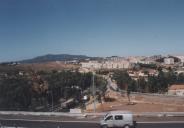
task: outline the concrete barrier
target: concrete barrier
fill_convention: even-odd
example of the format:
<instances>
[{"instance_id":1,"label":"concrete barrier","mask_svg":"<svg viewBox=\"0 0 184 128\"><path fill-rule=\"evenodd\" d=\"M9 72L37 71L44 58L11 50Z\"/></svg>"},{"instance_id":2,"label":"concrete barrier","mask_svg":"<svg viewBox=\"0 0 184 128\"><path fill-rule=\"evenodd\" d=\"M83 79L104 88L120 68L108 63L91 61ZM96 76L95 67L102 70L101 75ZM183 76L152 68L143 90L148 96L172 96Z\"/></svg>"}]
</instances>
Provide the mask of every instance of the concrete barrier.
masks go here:
<instances>
[{"instance_id":1,"label":"concrete barrier","mask_svg":"<svg viewBox=\"0 0 184 128\"><path fill-rule=\"evenodd\" d=\"M84 114L80 113L71 113L65 112L67 113L61 112L32 112L18 111L0 111L0 115L24 115L39 116L64 116L73 117L82 116L86 116Z\"/></svg>"},{"instance_id":2,"label":"concrete barrier","mask_svg":"<svg viewBox=\"0 0 184 128\"><path fill-rule=\"evenodd\" d=\"M24 115L39 116L60 116L75 117L79 117L94 116L103 116L108 112L96 113L72 113L56 112L32 112L16 111L0 111L0 115ZM142 117L161 117L165 116L170 117L184 117L184 112L144 112L142 113L134 113L133 116Z\"/></svg>"},{"instance_id":3,"label":"concrete barrier","mask_svg":"<svg viewBox=\"0 0 184 128\"><path fill-rule=\"evenodd\" d=\"M80 109L70 109L70 113L73 114L71 113L76 114L81 114L82 112L82 110Z\"/></svg>"},{"instance_id":4,"label":"concrete barrier","mask_svg":"<svg viewBox=\"0 0 184 128\"><path fill-rule=\"evenodd\" d=\"M142 112L144 113L134 114L134 116L139 117L184 117L184 112Z\"/></svg>"}]
</instances>

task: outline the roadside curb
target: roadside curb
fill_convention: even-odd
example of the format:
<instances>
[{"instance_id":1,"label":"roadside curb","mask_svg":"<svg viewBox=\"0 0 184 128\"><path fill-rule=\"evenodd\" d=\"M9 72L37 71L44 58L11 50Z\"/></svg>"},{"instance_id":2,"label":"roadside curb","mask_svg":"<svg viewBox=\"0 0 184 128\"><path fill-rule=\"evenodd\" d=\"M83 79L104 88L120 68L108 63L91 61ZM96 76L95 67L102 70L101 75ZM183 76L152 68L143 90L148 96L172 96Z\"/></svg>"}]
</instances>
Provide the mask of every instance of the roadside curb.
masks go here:
<instances>
[{"instance_id":1,"label":"roadside curb","mask_svg":"<svg viewBox=\"0 0 184 128\"><path fill-rule=\"evenodd\" d=\"M135 117L184 117L184 112L143 112L145 113L133 114Z\"/></svg>"},{"instance_id":2,"label":"roadside curb","mask_svg":"<svg viewBox=\"0 0 184 128\"><path fill-rule=\"evenodd\" d=\"M0 111L0 115L23 115L38 116L59 116L74 117L85 117L86 115L87 114L79 113L70 113L56 112L32 112L18 111Z\"/></svg>"},{"instance_id":3,"label":"roadside curb","mask_svg":"<svg viewBox=\"0 0 184 128\"><path fill-rule=\"evenodd\" d=\"M27 116L25 115L36 116L58 116L75 117L95 117L93 118L97 117L101 117L105 115L106 114L105 112L99 113L72 113L56 112L33 112L17 111L0 111L0 115L23 115ZM145 112L141 113L133 113L133 116L136 117L184 117L184 112Z\"/></svg>"}]
</instances>

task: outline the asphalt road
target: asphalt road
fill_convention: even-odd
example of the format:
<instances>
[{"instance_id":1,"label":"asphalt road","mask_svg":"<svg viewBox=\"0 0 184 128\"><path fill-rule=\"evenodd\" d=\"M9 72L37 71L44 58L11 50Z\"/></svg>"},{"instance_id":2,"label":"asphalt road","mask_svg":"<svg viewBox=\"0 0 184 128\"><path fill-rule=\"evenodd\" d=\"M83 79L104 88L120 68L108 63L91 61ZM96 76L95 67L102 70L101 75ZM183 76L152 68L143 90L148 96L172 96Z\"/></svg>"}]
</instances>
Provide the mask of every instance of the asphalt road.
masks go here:
<instances>
[{"instance_id":1,"label":"asphalt road","mask_svg":"<svg viewBox=\"0 0 184 128\"><path fill-rule=\"evenodd\" d=\"M94 122L74 122L76 121L72 122L68 121L63 122L59 122L41 121L32 121L8 120L0 120L1 125L4 126L13 126L18 127L35 128L99 128L99 124ZM137 128L184 128L184 122L161 122L163 123L155 122L154 123L148 122L138 122Z\"/></svg>"}]
</instances>

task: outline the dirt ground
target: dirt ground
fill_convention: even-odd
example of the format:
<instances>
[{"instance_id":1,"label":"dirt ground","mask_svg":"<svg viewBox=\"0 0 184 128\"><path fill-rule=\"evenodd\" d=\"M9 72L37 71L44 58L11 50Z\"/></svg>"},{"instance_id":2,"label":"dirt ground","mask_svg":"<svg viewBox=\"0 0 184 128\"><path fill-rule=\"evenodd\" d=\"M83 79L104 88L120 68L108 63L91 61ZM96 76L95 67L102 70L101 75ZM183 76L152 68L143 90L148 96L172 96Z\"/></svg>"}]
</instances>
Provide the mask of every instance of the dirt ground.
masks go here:
<instances>
[{"instance_id":1,"label":"dirt ground","mask_svg":"<svg viewBox=\"0 0 184 128\"><path fill-rule=\"evenodd\" d=\"M148 96L144 96L138 95L140 96L135 96L135 95L130 97L130 104L126 95L122 95L115 92L108 92L110 93L106 95L110 97L115 99L111 102L103 102L102 104L98 103L96 104L97 108L97 112L101 112L113 110L118 110L131 111L135 113L144 112L184 112L184 100L181 98L173 97L175 98L165 97L158 97L152 96L154 97ZM87 106L87 112L92 112L93 110L93 104Z\"/></svg>"},{"instance_id":2,"label":"dirt ground","mask_svg":"<svg viewBox=\"0 0 184 128\"><path fill-rule=\"evenodd\" d=\"M131 105L132 104L128 104L128 102L121 102L123 103L117 102L105 102L107 103L99 104L97 106L97 112L100 112L114 110L118 110L131 111L136 113L143 112L184 112L184 106L167 105L159 104L142 103L135 103ZM90 108L86 111L93 111L93 108Z\"/></svg>"}]
</instances>

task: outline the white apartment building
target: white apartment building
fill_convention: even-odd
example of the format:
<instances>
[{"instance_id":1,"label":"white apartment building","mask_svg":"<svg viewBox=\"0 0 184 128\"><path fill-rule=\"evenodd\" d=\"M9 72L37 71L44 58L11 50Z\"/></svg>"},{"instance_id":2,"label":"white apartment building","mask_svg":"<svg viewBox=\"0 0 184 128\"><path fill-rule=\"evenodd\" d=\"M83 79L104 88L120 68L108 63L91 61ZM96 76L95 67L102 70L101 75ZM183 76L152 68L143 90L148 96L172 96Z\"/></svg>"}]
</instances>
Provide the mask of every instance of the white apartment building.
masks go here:
<instances>
[{"instance_id":1,"label":"white apartment building","mask_svg":"<svg viewBox=\"0 0 184 128\"><path fill-rule=\"evenodd\" d=\"M155 63L155 61L147 60L140 60L142 61L138 61L138 63L145 64L151 64Z\"/></svg>"},{"instance_id":2,"label":"white apartment building","mask_svg":"<svg viewBox=\"0 0 184 128\"><path fill-rule=\"evenodd\" d=\"M97 61L90 61L88 62L81 62L82 68L91 68L98 69L102 68L102 63L100 63Z\"/></svg>"},{"instance_id":3,"label":"white apartment building","mask_svg":"<svg viewBox=\"0 0 184 128\"><path fill-rule=\"evenodd\" d=\"M120 61L107 61L103 64L102 68L113 69L126 69L130 68L130 63L128 61L122 60Z\"/></svg>"},{"instance_id":4,"label":"white apartment building","mask_svg":"<svg viewBox=\"0 0 184 128\"><path fill-rule=\"evenodd\" d=\"M141 58L135 57L128 57L129 62L134 63L140 63L138 62L142 59Z\"/></svg>"},{"instance_id":5,"label":"white apartment building","mask_svg":"<svg viewBox=\"0 0 184 128\"><path fill-rule=\"evenodd\" d=\"M130 62L124 60L118 61L113 61L109 60L111 61L106 61L99 63L101 62L96 61L82 62L81 64L82 68L99 69L103 68L106 69L127 69L131 67L131 66Z\"/></svg>"},{"instance_id":6,"label":"white apartment building","mask_svg":"<svg viewBox=\"0 0 184 128\"><path fill-rule=\"evenodd\" d=\"M179 58L182 63L184 63L184 56L177 56L175 57Z\"/></svg>"},{"instance_id":7,"label":"white apartment building","mask_svg":"<svg viewBox=\"0 0 184 128\"><path fill-rule=\"evenodd\" d=\"M155 63L155 60L151 58L141 56L139 57L129 57L127 58L130 63L134 63L137 64L135 63L147 64L151 64Z\"/></svg>"},{"instance_id":8,"label":"white apartment building","mask_svg":"<svg viewBox=\"0 0 184 128\"><path fill-rule=\"evenodd\" d=\"M174 58L165 58L164 60L164 64L170 65L174 64Z\"/></svg>"}]
</instances>

